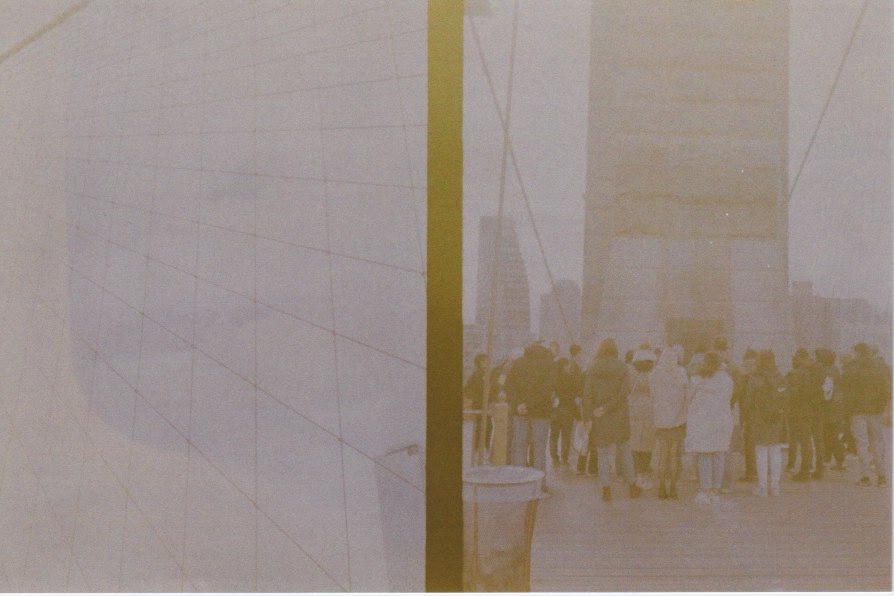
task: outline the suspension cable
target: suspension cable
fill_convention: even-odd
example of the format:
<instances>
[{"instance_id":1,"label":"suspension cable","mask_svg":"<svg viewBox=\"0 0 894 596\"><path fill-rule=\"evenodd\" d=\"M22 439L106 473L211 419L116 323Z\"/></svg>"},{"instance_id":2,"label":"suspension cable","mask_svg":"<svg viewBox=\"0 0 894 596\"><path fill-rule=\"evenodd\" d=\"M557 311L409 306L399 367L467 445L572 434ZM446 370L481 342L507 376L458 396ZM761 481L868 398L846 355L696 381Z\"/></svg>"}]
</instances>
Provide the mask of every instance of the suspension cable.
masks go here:
<instances>
[{"instance_id":1,"label":"suspension cable","mask_svg":"<svg viewBox=\"0 0 894 596\"><path fill-rule=\"evenodd\" d=\"M863 19L870 0L864 0L861 10L856 21L845 51L839 64L833 81L809 143L801 162L793 183L788 193L787 199L791 199L809 156L830 104L831 100L839 82L846 61L850 53L859 28Z\"/></svg>"},{"instance_id":2,"label":"suspension cable","mask_svg":"<svg viewBox=\"0 0 894 596\"><path fill-rule=\"evenodd\" d=\"M493 80L487 65L479 33L473 19L470 18L472 32L495 108L504 132L504 156L507 149L512 161L514 171L524 202L527 215L532 227L546 272L550 282L550 286L555 297L563 324L570 341L573 341L573 334L563 305L556 290L555 280L547 258L540 233L534 217L530 199L522 177L515 152L510 140L509 125L509 103L507 99L507 110L505 116L499 104L498 98ZM516 24L514 20L512 50L510 54L510 69L514 63ZM501 201L500 206L502 209L502 198L503 181L501 180ZM510 92L512 81L512 69L510 75ZM515 2L516 10L518 2Z\"/></svg>"}]
</instances>

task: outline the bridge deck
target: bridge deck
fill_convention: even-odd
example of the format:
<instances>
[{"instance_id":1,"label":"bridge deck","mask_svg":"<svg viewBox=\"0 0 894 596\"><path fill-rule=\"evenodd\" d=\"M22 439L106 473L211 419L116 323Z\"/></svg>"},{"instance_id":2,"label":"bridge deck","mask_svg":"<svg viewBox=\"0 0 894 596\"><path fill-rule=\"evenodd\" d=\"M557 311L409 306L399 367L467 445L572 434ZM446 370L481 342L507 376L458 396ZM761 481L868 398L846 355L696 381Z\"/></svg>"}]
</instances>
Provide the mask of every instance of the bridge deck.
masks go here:
<instances>
[{"instance_id":1,"label":"bridge deck","mask_svg":"<svg viewBox=\"0 0 894 596\"><path fill-rule=\"evenodd\" d=\"M713 590L744 591L834 590L839 591L891 591L891 489L856 487L858 461L849 458L848 472L829 471L824 480L796 484L785 473L779 498L762 498L750 495L753 484L740 482L719 506L698 506L692 501L697 488L691 468L686 468L678 501L658 501L656 488L635 500L629 498L621 481L613 483L613 502L602 503L598 480L561 469L547 471L554 495L539 504L532 553L532 589L538 591L691 591Z\"/></svg>"}]
</instances>

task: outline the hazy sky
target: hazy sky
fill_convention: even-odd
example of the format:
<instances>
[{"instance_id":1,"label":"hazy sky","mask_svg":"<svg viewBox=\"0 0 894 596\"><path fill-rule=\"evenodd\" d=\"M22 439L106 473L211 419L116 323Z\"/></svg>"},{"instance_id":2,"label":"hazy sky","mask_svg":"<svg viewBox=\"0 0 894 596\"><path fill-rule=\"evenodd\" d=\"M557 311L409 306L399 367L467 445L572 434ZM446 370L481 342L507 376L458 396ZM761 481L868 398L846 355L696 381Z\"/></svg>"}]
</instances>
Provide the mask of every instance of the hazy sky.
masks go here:
<instances>
[{"instance_id":1,"label":"hazy sky","mask_svg":"<svg viewBox=\"0 0 894 596\"><path fill-rule=\"evenodd\" d=\"M67 9L76 4L76 0L0 0L0 53L4 52L52 20Z\"/></svg>"},{"instance_id":2,"label":"hazy sky","mask_svg":"<svg viewBox=\"0 0 894 596\"><path fill-rule=\"evenodd\" d=\"M790 278L813 281L817 294L840 297L865 297L884 307L891 304L891 210L892 206L891 153L892 38L890 0L871 0L790 206ZM586 149L590 0L522 0L519 6L519 27L512 114L512 140L554 277L580 280L582 266L583 202ZM864 0L792 0L790 44L790 181L794 180ZM497 212L502 132L467 16L465 38L465 142L464 319L474 318L478 217ZM488 0L489 14L474 17L501 106L505 106L513 3L508 0ZM5 50L75 3L71 0L0 0L0 51ZM548 279L510 164L506 190L506 211L516 222L532 290L532 313L535 329L540 294L549 290ZM482 0L466 0L474 13Z\"/></svg>"},{"instance_id":3,"label":"hazy sky","mask_svg":"<svg viewBox=\"0 0 894 596\"><path fill-rule=\"evenodd\" d=\"M789 279L813 281L816 294L838 297L862 297L886 308L891 302L891 225L892 191L891 169L892 67L891 12L890 0L871 0L803 172L790 202ZM521 0L511 116L511 139L554 277L580 280L582 267L583 197L585 183L590 9L589 0ZM864 0L792 0L790 27L790 186L805 154ZM502 132L468 17L465 26L464 165L464 320L474 319L478 216L496 213L499 191ZM490 14L473 17L482 40L484 55L504 111L508 82L512 3L489 0ZM549 291L549 281L510 163L506 189L506 212L515 220L531 286L533 327L536 331L540 294Z\"/></svg>"}]
</instances>

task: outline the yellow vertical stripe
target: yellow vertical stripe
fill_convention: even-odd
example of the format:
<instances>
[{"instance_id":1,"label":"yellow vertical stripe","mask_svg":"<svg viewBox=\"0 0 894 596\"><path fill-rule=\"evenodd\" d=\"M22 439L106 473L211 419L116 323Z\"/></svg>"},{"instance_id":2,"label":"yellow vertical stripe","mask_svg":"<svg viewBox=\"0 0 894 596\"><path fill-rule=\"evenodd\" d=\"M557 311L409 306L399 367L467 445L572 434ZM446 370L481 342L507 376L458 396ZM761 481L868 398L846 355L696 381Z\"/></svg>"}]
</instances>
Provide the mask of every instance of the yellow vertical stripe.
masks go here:
<instances>
[{"instance_id":1,"label":"yellow vertical stripe","mask_svg":"<svg viewBox=\"0 0 894 596\"><path fill-rule=\"evenodd\" d=\"M461 418L462 352L462 142L463 1L459 0L429 0L428 7L427 244L427 439L426 462L426 591L460 591L462 586Z\"/></svg>"}]
</instances>

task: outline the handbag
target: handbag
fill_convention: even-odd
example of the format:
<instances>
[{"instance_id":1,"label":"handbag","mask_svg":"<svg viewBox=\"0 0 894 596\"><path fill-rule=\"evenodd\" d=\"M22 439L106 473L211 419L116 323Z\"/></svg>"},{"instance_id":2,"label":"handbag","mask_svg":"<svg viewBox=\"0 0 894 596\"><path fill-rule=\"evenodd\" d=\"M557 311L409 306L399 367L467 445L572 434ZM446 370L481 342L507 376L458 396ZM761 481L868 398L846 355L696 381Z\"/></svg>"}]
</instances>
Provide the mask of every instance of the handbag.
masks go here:
<instances>
[{"instance_id":1,"label":"handbag","mask_svg":"<svg viewBox=\"0 0 894 596\"><path fill-rule=\"evenodd\" d=\"M571 447L579 455L584 454L588 451L589 437L591 422L585 422L579 419L574 421L572 430L571 441Z\"/></svg>"}]
</instances>

